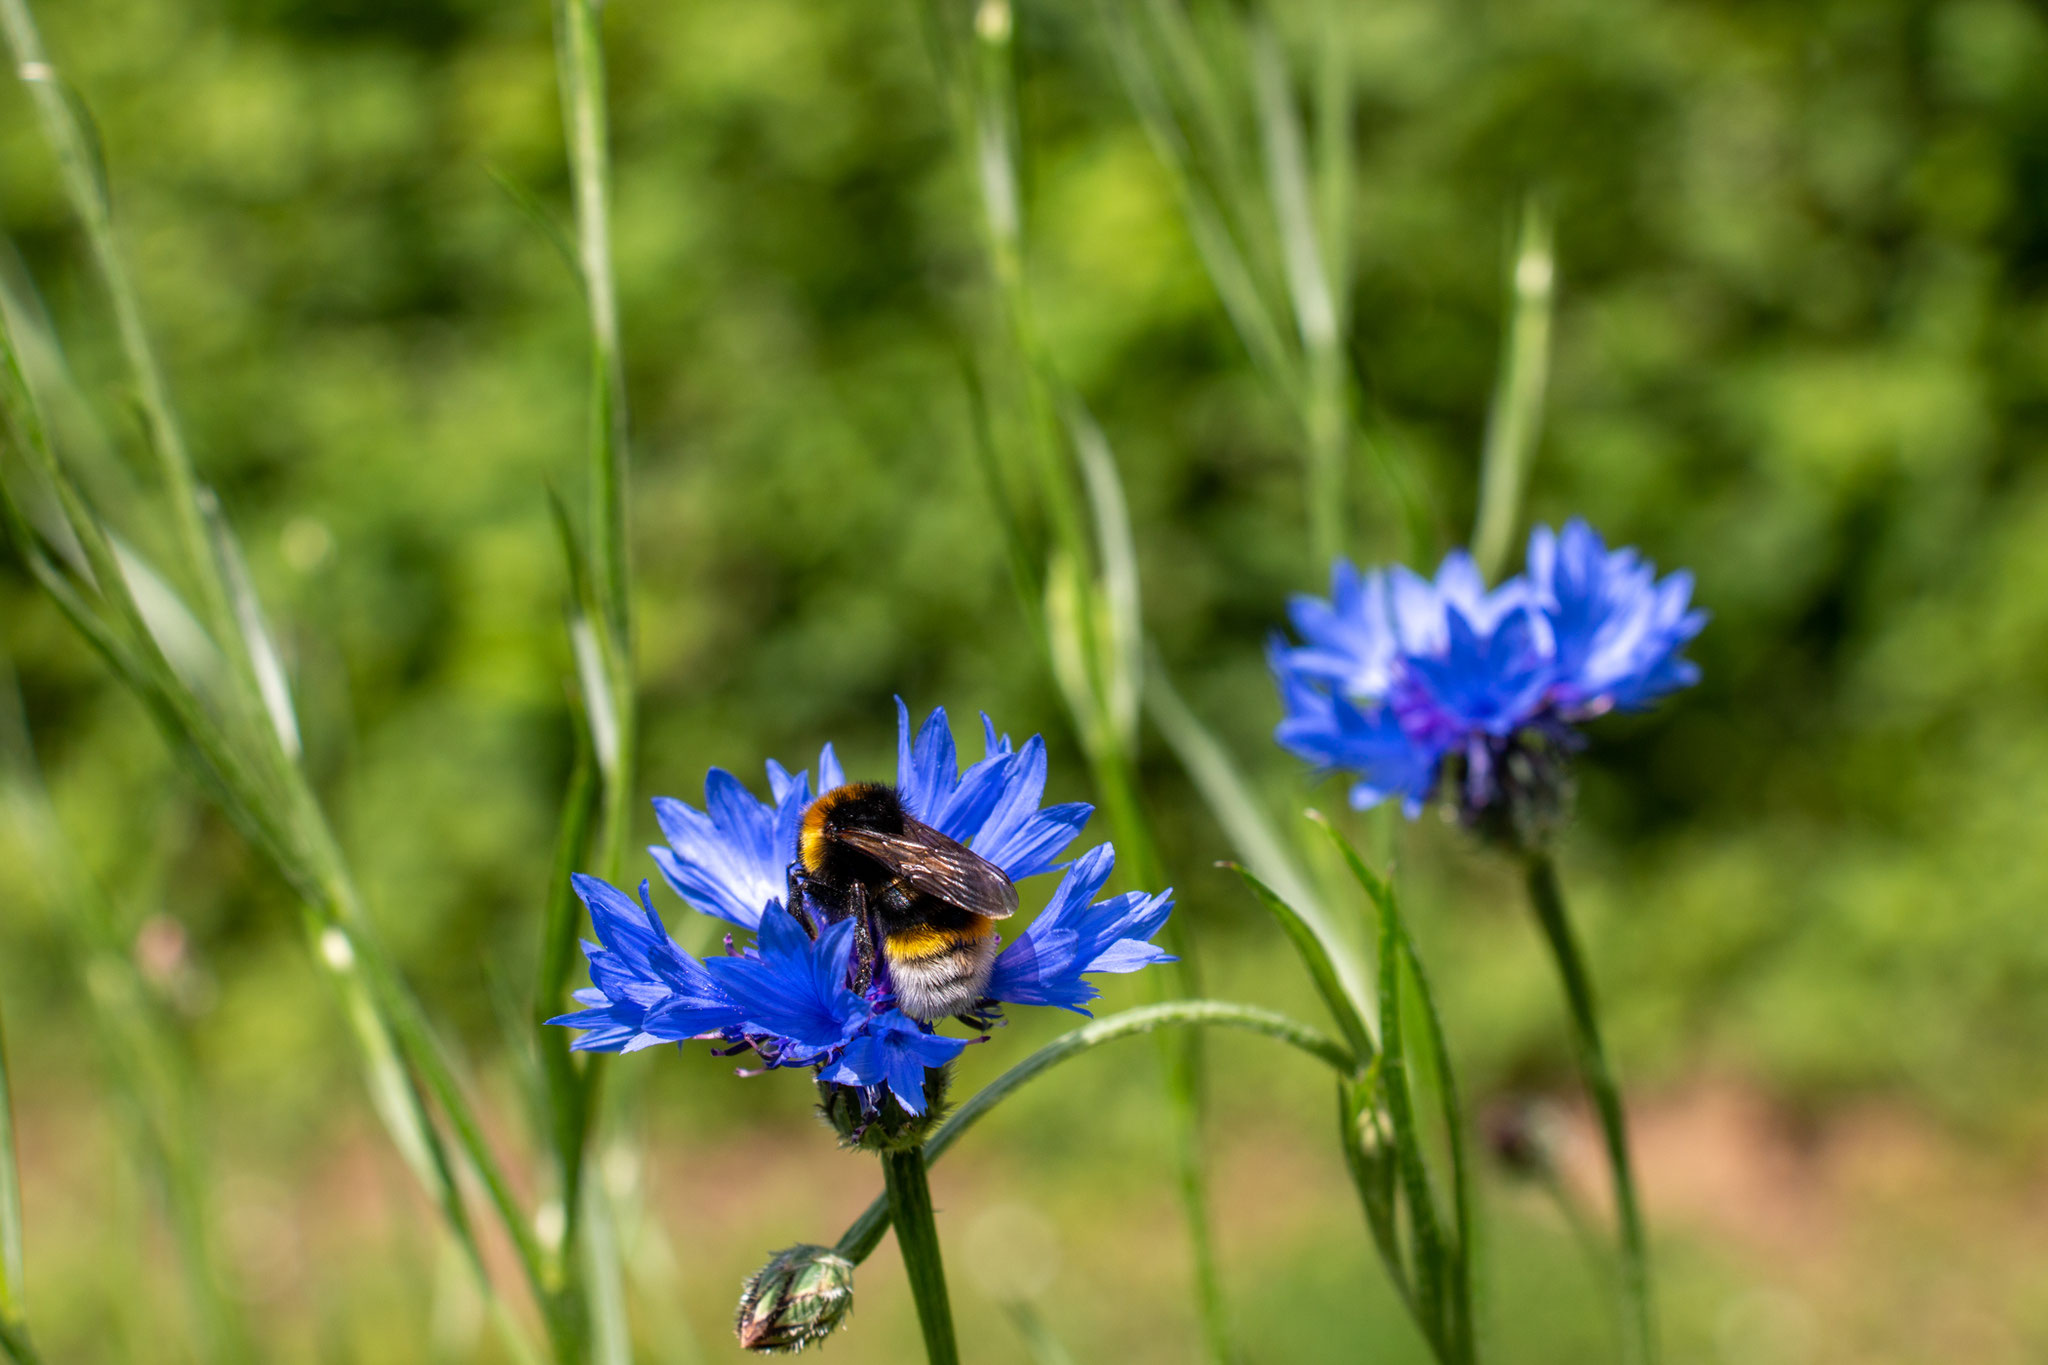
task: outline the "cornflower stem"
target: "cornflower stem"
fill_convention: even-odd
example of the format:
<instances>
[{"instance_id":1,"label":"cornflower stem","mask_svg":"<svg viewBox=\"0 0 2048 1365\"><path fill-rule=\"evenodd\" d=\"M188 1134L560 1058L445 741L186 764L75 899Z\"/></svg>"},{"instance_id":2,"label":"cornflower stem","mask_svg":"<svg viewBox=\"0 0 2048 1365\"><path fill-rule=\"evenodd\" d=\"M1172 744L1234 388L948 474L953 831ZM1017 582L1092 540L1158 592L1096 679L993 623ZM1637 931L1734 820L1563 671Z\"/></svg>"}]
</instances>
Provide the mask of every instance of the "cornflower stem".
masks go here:
<instances>
[{"instance_id":1,"label":"cornflower stem","mask_svg":"<svg viewBox=\"0 0 2048 1365\"><path fill-rule=\"evenodd\" d=\"M1579 1064L1599 1120L1614 1187L1621 1255L1624 1347L1628 1358L1640 1365L1655 1365L1657 1350L1648 1261L1648 1248L1630 1156L1621 1097L1601 1036L1593 988L1569 920L1555 865L1548 853L1535 852L1527 858L1526 877L1531 904L1555 960L1570 1009Z\"/></svg>"},{"instance_id":2,"label":"cornflower stem","mask_svg":"<svg viewBox=\"0 0 2048 1365\"><path fill-rule=\"evenodd\" d=\"M1001 1074L961 1105L933 1134L923 1148L923 1162L936 1162L966 1131L1022 1085L1061 1062L1109 1042L1170 1027L1230 1027L1271 1037L1322 1061L1346 1078L1355 1075L1358 1060L1341 1044L1318 1031L1276 1013L1258 1007L1214 1000L1177 1000L1135 1008L1089 1022L1053 1040ZM850 1225L834 1247L838 1253L859 1264L872 1252L890 1227L891 1211L887 1198L878 1198Z\"/></svg>"},{"instance_id":3,"label":"cornflower stem","mask_svg":"<svg viewBox=\"0 0 2048 1365\"><path fill-rule=\"evenodd\" d=\"M958 1353L940 1246L928 1182L924 1149L920 1146L883 1153L882 1159L888 1202L923 1333L929 1365L958 1365Z\"/></svg>"}]
</instances>

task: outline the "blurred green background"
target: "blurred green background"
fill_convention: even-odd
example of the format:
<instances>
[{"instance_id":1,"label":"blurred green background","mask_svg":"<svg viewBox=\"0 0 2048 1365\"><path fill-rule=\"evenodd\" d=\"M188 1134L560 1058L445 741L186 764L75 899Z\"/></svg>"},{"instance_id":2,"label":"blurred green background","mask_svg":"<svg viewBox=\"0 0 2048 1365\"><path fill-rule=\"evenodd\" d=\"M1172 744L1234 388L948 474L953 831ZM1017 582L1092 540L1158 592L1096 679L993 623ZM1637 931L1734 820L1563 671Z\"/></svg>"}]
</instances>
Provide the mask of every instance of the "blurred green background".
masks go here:
<instances>
[{"instance_id":1,"label":"blurred green background","mask_svg":"<svg viewBox=\"0 0 2048 1365\"><path fill-rule=\"evenodd\" d=\"M1654 714L1599 723L1565 860L1636 1113L1675 1361L2037 1360L2048 1348L2048 1165L2048 529L2048 19L2022 0L1735 2L1372 0L1346 26L1359 83L1353 554L1428 562L1465 538L1501 332L1511 225L1529 190L1554 207L1560 283L1553 381L1529 515L1575 516L1699 578L1704 684ZM431 1012L488 1079L508 1150L521 1150L493 986L527 972L572 739L562 571L544 490L577 486L589 367L574 277L496 176L568 215L547 6L459 0L74 0L42 7L48 44L97 117L122 231L204 475L220 489L286 640L313 763L382 929ZM705 767L807 762L831 738L856 772L887 772L895 695L1049 737L1058 798L1088 798L1084 770L1014 594L973 447L959 352L985 285L976 205L909 4L615 0L609 12L618 267L636 432L633 510L648 790L697 799ZM76 863L101 885L196 1074L228 1280L272 1361L496 1359L471 1294L369 1113L338 1015L304 959L290 897L178 773L153 729L11 560L0 571L0 630ZM1294 428L1246 364L1082 0L1027 0L1017 14L1033 288L1051 351L1118 449L1138 530L1148 624L1187 699L1245 758L1281 815L1307 799L1304 774L1266 740L1277 714L1260 653L1288 593L1313 588ZM1001 1302L1026 1295L1082 1361L1182 1361L1196 1349L1152 1051L1125 1043L1026 1093L941 1167L934 1181L974 1358L1024 1359ZM52 1361L193 1360L166 1241L86 1008L74 905L48 893L16 831L0 862L0 986L23 1132L32 1319ZM658 1052L619 1065L613 1103L640 1146L606 1165L627 1206L644 1360L738 1359L726 1326L737 1281L775 1246L832 1238L877 1186L871 1163L834 1152L797 1077L732 1081L728 1063ZM1330 1097L1311 1067L1233 1039L1213 1047L1223 1268L1255 1360L1421 1359L1373 1264L1327 1133ZM1412 903L1473 1101L1555 1095L1592 1185L1553 981L1510 874L1431 820L1401 833ZM91 412L66 427L110 502L148 485L110 326L22 90L0 88L0 222L63 336ZM1488 1343L1501 1361L1604 1359L1613 1348L1600 1288L1550 1205L1499 1180L1488 1184ZM1318 1016L1294 959L1213 861L1227 845L1156 742L1143 775L1213 990ZM884 1249L834 1359L903 1360L915 1341L899 1266ZM966 1057L972 1084L1064 1024L1033 1017ZM1420 520L1401 514L1386 465L1425 491Z\"/></svg>"}]
</instances>

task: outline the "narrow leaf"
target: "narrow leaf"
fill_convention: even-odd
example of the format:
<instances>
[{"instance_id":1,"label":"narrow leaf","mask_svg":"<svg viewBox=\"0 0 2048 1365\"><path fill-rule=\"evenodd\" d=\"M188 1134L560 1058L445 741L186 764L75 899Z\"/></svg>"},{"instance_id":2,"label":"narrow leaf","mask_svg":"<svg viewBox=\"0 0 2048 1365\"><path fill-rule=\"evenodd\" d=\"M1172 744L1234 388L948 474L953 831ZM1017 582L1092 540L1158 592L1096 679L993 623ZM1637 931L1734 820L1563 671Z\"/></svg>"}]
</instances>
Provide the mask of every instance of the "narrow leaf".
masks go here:
<instances>
[{"instance_id":1,"label":"narrow leaf","mask_svg":"<svg viewBox=\"0 0 2048 1365\"><path fill-rule=\"evenodd\" d=\"M1510 550L1541 425L1549 365L1555 273L1550 216L1540 200L1533 195L1525 200L1512 269L1510 322L1503 340L1503 356L1485 433L1477 514L1473 535L1474 557L1488 580L1499 576Z\"/></svg>"},{"instance_id":2,"label":"narrow leaf","mask_svg":"<svg viewBox=\"0 0 2048 1365\"><path fill-rule=\"evenodd\" d=\"M1019 1299L1006 1302L1003 1307L1017 1329L1033 1365L1077 1365L1075 1358L1060 1341L1033 1305L1026 1301Z\"/></svg>"},{"instance_id":3,"label":"narrow leaf","mask_svg":"<svg viewBox=\"0 0 2048 1365\"><path fill-rule=\"evenodd\" d=\"M486 169L492 180L523 214L538 233L557 253L575 279L580 290L585 282L577 250L562 225L531 190L509 173L494 166Z\"/></svg>"},{"instance_id":4,"label":"narrow leaf","mask_svg":"<svg viewBox=\"0 0 2048 1365\"><path fill-rule=\"evenodd\" d=\"M1314 983L1361 1067L1372 1058L1375 1048L1373 1037L1345 986L1321 938L1309 926L1297 911L1246 868L1227 863L1220 864L1236 872L1262 905L1274 916L1302 959Z\"/></svg>"},{"instance_id":5,"label":"narrow leaf","mask_svg":"<svg viewBox=\"0 0 2048 1365\"><path fill-rule=\"evenodd\" d=\"M1302 871L1261 808L1230 751L1180 697L1156 652L1149 662L1145 677L1145 699L1152 719L1230 841L1240 860L1292 907L1323 945L1360 1017L1372 1019L1372 994L1358 948L1338 933Z\"/></svg>"},{"instance_id":6,"label":"narrow leaf","mask_svg":"<svg viewBox=\"0 0 2048 1365\"><path fill-rule=\"evenodd\" d=\"M281 751L288 761L296 765L302 755L301 737L288 679L248 570L246 559L212 489L203 486L197 491L201 507L228 590L249 668Z\"/></svg>"},{"instance_id":7,"label":"narrow leaf","mask_svg":"<svg viewBox=\"0 0 2048 1365\"><path fill-rule=\"evenodd\" d=\"M1143 634L1137 557L1128 506L1116 461L1105 436L1076 396L1067 394L1060 406L1082 473L1096 535L1101 568L1101 595L1106 611L1102 689L1102 705L1126 752L1134 742L1143 671Z\"/></svg>"}]
</instances>

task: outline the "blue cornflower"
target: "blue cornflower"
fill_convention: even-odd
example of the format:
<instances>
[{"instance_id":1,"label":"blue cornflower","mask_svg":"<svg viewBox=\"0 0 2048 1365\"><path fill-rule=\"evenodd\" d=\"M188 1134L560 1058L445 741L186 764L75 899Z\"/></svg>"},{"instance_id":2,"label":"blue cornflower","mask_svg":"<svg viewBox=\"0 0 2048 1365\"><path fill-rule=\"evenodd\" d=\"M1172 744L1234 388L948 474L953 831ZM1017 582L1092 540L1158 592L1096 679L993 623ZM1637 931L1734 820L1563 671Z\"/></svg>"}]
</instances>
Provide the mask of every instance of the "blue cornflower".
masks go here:
<instances>
[{"instance_id":1,"label":"blue cornflower","mask_svg":"<svg viewBox=\"0 0 2048 1365\"><path fill-rule=\"evenodd\" d=\"M1269 653L1285 712L1275 734L1281 745L1328 770L1352 773L1351 802L1360 809L1398 797L1411 818L1420 813L1449 769L1457 780L1457 805L1468 823L1494 829L1504 815L1521 837L1541 828L1563 805L1564 755L1582 743L1573 725L1611 710L1639 709L1699 678L1681 650L1705 625L1706 613L1690 607L1692 577L1681 571L1658 581L1654 567L1630 548L1611 552L1584 521L1573 520L1558 534L1540 526L1530 536L1527 571L1488 591L1474 561L1461 550L1447 556L1433 582L1399 566L1362 575L1345 560L1333 566L1330 598L1299 597L1290 604L1289 616L1302 644L1276 639Z\"/></svg>"},{"instance_id":2,"label":"blue cornflower","mask_svg":"<svg viewBox=\"0 0 2048 1365\"><path fill-rule=\"evenodd\" d=\"M1114 849L1105 843L1074 861L1052 899L1030 927L998 957L988 986L991 997L1007 1003L1061 1006L1082 1013L1099 992L1082 974L1089 972L1128 972L1173 959L1149 939L1161 929L1171 909L1170 892L1150 896L1134 891L1091 905L1091 899L1107 881L1114 863Z\"/></svg>"},{"instance_id":3,"label":"blue cornflower","mask_svg":"<svg viewBox=\"0 0 2048 1365\"><path fill-rule=\"evenodd\" d=\"M927 1073L945 1067L971 1040L944 1036L896 1008L883 966L862 990L853 920L826 925L814 937L786 907L788 867L796 858L802 814L814 797L808 771L792 773L772 761L766 766L772 801L761 801L731 774L715 768L707 776L703 811L667 797L654 802L668 845L650 850L669 885L696 909L756 936L750 944L727 937L727 955L699 962L674 942L642 892L640 907L600 880L578 876L574 888L591 912L599 943L585 945L594 984L575 997L589 1008L550 1022L588 1030L573 1046L586 1050L633 1050L659 1042L705 1038L755 1053L765 1067L812 1066L822 1081L855 1094L861 1122L874 1117L887 1097L913 1116L927 1111ZM1041 807L1047 775L1046 745L1035 735L1019 749L984 716L985 756L962 771L944 709L935 710L913 738L908 711L899 700L898 791L912 815L973 849L1016 882L1054 869L1093 811L1082 802ZM1098 994L1086 974L1130 972L1170 958L1150 942L1171 912L1170 893L1128 893L1090 904L1109 877L1115 852L1105 843L1068 866L1044 913L997 957L984 1005L1051 1004L1081 1011ZM820 753L818 794L846 784L845 776L830 745Z\"/></svg>"}]
</instances>

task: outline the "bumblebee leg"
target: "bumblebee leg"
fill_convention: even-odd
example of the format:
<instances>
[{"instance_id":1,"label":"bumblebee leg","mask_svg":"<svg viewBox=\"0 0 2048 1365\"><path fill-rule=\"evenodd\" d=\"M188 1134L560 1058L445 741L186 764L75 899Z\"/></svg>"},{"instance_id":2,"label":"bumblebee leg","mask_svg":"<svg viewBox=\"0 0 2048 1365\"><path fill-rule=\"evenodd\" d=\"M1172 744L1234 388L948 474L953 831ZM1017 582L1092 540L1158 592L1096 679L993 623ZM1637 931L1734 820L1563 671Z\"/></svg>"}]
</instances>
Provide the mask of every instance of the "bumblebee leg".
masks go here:
<instances>
[{"instance_id":1,"label":"bumblebee leg","mask_svg":"<svg viewBox=\"0 0 2048 1365\"><path fill-rule=\"evenodd\" d=\"M813 941L818 937L818 928L807 902L805 887L809 879L801 873L799 864L792 862L786 870L786 893L785 904L789 912Z\"/></svg>"},{"instance_id":2,"label":"bumblebee leg","mask_svg":"<svg viewBox=\"0 0 2048 1365\"><path fill-rule=\"evenodd\" d=\"M849 886L848 907L855 924L856 952L857 962L853 990L864 995L872 985L876 976L877 948L873 926L868 912L865 887L857 881Z\"/></svg>"}]
</instances>

